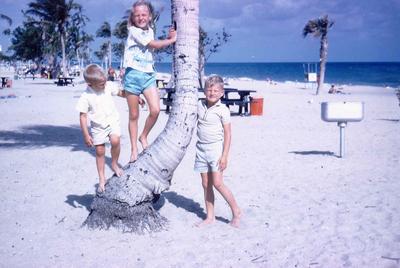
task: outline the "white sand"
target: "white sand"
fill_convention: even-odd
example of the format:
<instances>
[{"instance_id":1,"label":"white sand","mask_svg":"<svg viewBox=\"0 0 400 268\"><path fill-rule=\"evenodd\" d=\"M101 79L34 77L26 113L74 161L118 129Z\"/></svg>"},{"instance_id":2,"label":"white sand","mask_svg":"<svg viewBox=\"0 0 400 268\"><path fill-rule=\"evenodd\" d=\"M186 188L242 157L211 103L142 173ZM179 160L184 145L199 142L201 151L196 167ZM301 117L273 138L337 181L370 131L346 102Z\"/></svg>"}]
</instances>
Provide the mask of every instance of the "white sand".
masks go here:
<instances>
[{"instance_id":1,"label":"white sand","mask_svg":"<svg viewBox=\"0 0 400 268\"><path fill-rule=\"evenodd\" d=\"M171 186L157 204L160 213L170 219L169 229L163 232L141 235L122 233L115 230L102 231L80 228L81 223L86 219L97 179L93 149L89 150L84 146L78 123L78 115L74 108L77 98L84 89L84 84L60 88L45 80L16 80L11 88L0 90L0 96L15 94L17 98L0 99L0 172L1 176L0 267L267 267L400 267L400 138L400 108L393 89L359 86L345 86L346 95L328 95L326 91L315 97L314 91L299 83L279 83L275 85L260 81L230 79L230 86L258 90L257 94L264 97L264 116L232 117L233 138L229 165L225 175L225 182L233 192L244 213L241 229L231 228L226 222L231 218L230 210L221 197L216 194L216 214L219 218L214 225L200 229L192 226L204 216L203 194L199 176L193 170L195 136L184 159L175 172ZM336 124L323 122L320 117L320 101L365 101L365 117L362 122L350 123L346 129L346 150L344 159L339 158L339 129ZM116 99L123 124L121 163L125 164L129 158L129 143L127 127L127 106L124 99ZM149 139L154 139L166 123L167 115L163 111ZM140 120L141 128L147 111L143 111ZM111 176L111 169L107 167L107 175Z\"/></svg>"}]
</instances>

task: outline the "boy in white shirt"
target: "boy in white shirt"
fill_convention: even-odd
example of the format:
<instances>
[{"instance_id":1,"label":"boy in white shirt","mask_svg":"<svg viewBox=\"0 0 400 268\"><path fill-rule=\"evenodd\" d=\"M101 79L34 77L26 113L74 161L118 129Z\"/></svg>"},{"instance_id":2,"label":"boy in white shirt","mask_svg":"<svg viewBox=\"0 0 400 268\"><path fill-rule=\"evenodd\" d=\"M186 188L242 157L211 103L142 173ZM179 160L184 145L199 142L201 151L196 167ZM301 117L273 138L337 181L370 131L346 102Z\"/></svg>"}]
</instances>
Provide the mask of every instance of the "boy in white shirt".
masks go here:
<instances>
[{"instance_id":1,"label":"boy in white shirt","mask_svg":"<svg viewBox=\"0 0 400 268\"><path fill-rule=\"evenodd\" d=\"M214 206L215 201L213 187L219 192L227 202L231 209L232 213L232 219L230 223L232 227L239 227L241 211L231 191L225 184L223 180L223 172L226 168L228 164L228 156L230 148L231 138L231 126L230 111L220 100L224 93L224 84L223 79L219 76L215 75L209 77L205 83L205 101L199 101L198 106L197 134L198 140L196 144L196 155L194 169L201 174L206 210L206 219L196 225L200 227L206 225L213 223L215 219Z\"/></svg>"},{"instance_id":2,"label":"boy in white shirt","mask_svg":"<svg viewBox=\"0 0 400 268\"><path fill-rule=\"evenodd\" d=\"M111 82L107 82L107 78L101 67L96 64L90 64L85 69L83 75L88 87L82 94L78 101L76 108L80 113L80 124L85 142L88 147L95 146L96 154L96 163L99 176L99 185L97 191L101 194L105 189L105 143L109 141L111 144L112 169L118 177L123 174L118 164L118 160L120 152L120 135L121 133L119 119L119 115L112 98L113 95L125 97L124 91L115 83ZM90 122L90 134L87 126L88 120L88 115Z\"/></svg>"}]
</instances>

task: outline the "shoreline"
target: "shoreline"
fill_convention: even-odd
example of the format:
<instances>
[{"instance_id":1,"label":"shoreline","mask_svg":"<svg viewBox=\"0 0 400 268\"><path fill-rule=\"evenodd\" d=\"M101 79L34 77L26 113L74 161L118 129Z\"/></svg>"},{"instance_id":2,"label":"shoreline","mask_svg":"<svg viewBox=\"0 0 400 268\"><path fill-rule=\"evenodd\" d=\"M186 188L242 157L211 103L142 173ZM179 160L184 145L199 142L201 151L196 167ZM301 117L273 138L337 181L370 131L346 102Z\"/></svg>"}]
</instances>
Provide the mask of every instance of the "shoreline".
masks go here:
<instances>
[{"instance_id":1,"label":"shoreline","mask_svg":"<svg viewBox=\"0 0 400 268\"><path fill-rule=\"evenodd\" d=\"M255 79L248 77L229 77L221 76L228 87L230 82L240 81L244 82L255 83L255 84L262 83L273 85L280 85L285 84L290 85L295 85L299 87L308 88L312 88L316 89L316 83L310 83L303 81L297 81L293 80L281 81L262 79ZM374 85L358 84L339 84L333 84L339 87L370 87L377 88L396 89L400 89L400 84L399 87L385 86ZM171 76L169 73L158 72L157 75L157 79L162 79L168 82ZM324 90L328 90L332 84L324 82Z\"/></svg>"},{"instance_id":2,"label":"shoreline","mask_svg":"<svg viewBox=\"0 0 400 268\"><path fill-rule=\"evenodd\" d=\"M2 124L0 132L0 165L3 212L0 224L0 267L79 267L83 266L182 267L322 267L394 267L398 265L400 240L399 226L400 152L400 111L399 102L393 89L365 86L348 86L344 90L347 94L329 94L325 91L316 97L315 90L288 83L269 84L264 81L229 80L229 85L240 89L253 88L264 98L262 116L232 116L232 141L228 165L223 179L233 193L243 213L240 228L231 228L228 223L232 214L221 195L215 194L215 210L217 218L214 224L204 228L193 227L205 216L204 199L200 176L193 171L196 138L195 133L183 159L175 171L169 189L162 193L154 207L170 222L166 231L141 235L110 230L89 230L80 226L88 215L98 181L95 163L95 152L84 145L75 106L79 96L85 89L85 83L78 83L74 86L56 86L52 80L15 80L13 87L0 90L0 96L15 94L14 98L0 99ZM361 122L350 122L346 128L346 151L344 159L339 157L339 129L336 123L328 123L321 120L321 105L322 101L361 101L365 103L365 116ZM128 132L128 109L125 99L114 98L121 120L121 146L120 165L126 164L130 157L130 144ZM150 143L162 132L169 118L162 105L159 119L148 137ZM140 109L139 129L143 128L148 110ZM106 177L111 176L110 155L107 148Z\"/></svg>"},{"instance_id":3,"label":"shoreline","mask_svg":"<svg viewBox=\"0 0 400 268\"><path fill-rule=\"evenodd\" d=\"M342 62L338 63L328 62L325 74L325 83L331 84L366 85L400 87L400 62ZM213 74L218 74L222 76L230 78L243 77L248 77L252 79L265 80L269 79L280 82L291 81L303 82L305 74L311 70L319 70L318 64L305 62L296 62L294 63L208 63L205 68L206 75ZM170 64L166 63L156 64L156 70L160 72L170 72Z\"/></svg>"}]
</instances>

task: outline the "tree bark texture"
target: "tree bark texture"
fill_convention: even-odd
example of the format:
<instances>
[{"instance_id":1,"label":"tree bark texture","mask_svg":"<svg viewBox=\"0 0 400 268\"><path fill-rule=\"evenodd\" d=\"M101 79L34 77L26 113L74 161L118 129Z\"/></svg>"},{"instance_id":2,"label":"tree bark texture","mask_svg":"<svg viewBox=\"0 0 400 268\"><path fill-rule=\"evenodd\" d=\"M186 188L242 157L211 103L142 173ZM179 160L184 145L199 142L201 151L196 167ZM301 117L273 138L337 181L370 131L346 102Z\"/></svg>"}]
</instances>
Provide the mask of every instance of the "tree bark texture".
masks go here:
<instances>
[{"instance_id":1,"label":"tree bark texture","mask_svg":"<svg viewBox=\"0 0 400 268\"><path fill-rule=\"evenodd\" d=\"M65 36L63 32L61 30L60 36L61 40L62 56L62 68L63 76L66 77L68 76L68 74L66 66L66 55L65 40Z\"/></svg>"},{"instance_id":2,"label":"tree bark texture","mask_svg":"<svg viewBox=\"0 0 400 268\"><path fill-rule=\"evenodd\" d=\"M328 35L324 34L321 36L320 51L320 72L319 76L318 85L316 93L318 96L320 89L323 89L324 81L326 67L328 48L328 43L327 36Z\"/></svg>"},{"instance_id":3,"label":"tree bark texture","mask_svg":"<svg viewBox=\"0 0 400 268\"><path fill-rule=\"evenodd\" d=\"M152 201L161 193L169 188L174 171L181 161L191 140L197 117L198 56L199 30L198 20L199 10L199 0L172 0L172 9L173 19L177 24L177 39L173 56L176 92L169 118L165 128L151 145L140 154L136 162L128 164L123 168L124 172L123 176L119 178L114 176L108 180L105 192L96 195L91 205L91 211L84 224L89 227L106 229L114 227L126 232L134 232L138 233L156 231L166 228L167 224L166 218L160 215L152 206Z\"/></svg>"}]
</instances>

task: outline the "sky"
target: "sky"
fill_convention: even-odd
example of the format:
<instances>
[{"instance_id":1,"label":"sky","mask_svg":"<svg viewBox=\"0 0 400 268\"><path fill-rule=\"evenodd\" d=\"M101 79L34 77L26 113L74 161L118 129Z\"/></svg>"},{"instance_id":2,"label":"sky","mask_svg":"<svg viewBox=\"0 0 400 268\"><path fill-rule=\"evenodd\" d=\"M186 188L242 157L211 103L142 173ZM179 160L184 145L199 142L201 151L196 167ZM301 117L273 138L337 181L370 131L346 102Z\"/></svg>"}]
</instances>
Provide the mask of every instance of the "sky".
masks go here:
<instances>
[{"instance_id":1,"label":"sky","mask_svg":"<svg viewBox=\"0 0 400 268\"><path fill-rule=\"evenodd\" d=\"M328 34L328 61L337 62L400 61L400 0L248 0L200 0L200 24L204 30L212 36L224 28L232 36L229 42L222 47L220 52L214 54L210 57L209 62L311 62L319 60L319 39L312 36L302 37L302 30L307 21L327 14L334 23ZM86 27L86 31L94 35L96 31L104 21L108 21L112 26L123 17L125 13L133 4L133 0L74 0L83 6L84 12L90 19ZM34 0L0 0L1 13L13 18L12 29L21 24L23 17L21 11L27 8L27 4ZM170 24L170 0L155 0L151 1L157 10L162 10L160 19L157 25L161 28ZM0 43L4 51L10 44L9 37L0 34ZM100 40L92 45L93 49L98 49L100 45ZM0 21L0 30L7 26L4 21Z\"/></svg>"}]
</instances>

